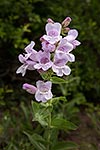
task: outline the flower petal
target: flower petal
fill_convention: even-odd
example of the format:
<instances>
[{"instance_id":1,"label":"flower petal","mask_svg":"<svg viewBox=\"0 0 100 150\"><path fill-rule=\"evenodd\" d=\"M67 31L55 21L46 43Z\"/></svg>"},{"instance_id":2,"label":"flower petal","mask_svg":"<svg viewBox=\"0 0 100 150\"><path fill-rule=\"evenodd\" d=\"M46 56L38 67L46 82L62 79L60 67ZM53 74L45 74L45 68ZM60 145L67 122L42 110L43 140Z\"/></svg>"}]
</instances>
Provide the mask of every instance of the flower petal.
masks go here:
<instances>
[{"instance_id":1,"label":"flower petal","mask_svg":"<svg viewBox=\"0 0 100 150\"><path fill-rule=\"evenodd\" d=\"M24 64L18 68L16 72L17 74L22 73L22 76L24 76L26 72L26 70L28 67L28 65L26 64Z\"/></svg>"},{"instance_id":2,"label":"flower petal","mask_svg":"<svg viewBox=\"0 0 100 150\"><path fill-rule=\"evenodd\" d=\"M76 39L78 35L78 31L75 29L71 29L70 31L69 29L68 35L74 36L72 37L75 39Z\"/></svg>"},{"instance_id":3,"label":"flower petal","mask_svg":"<svg viewBox=\"0 0 100 150\"><path fill-rule=\"evenodd\" d=\"M43 94L42 95L38 89L35 94L35 98L39 103L41 101L46 102L46 99Z\"/></svg>"},{"instance_id":4,"label":"flower petal","mask_svg":"<svg viewBox=\"0 0 100 150\"><path fill-rule=\"evenodd\" d=\"M47 100L51 99L53 96L52 92L50 90L48 93L44 95Z\"/></svg>"},{"instance_id":5,"label":"flower petal","mask_svg":"<svg viewBox=\"0 0 100 150\"><path fill-rule=\"evenodd\" d=\"M69 53L67 53L67 57L68 61L73 62L75 61L75 56L73 54Z\"/></svg>"},{"instance_id":6,"label":"flower petal","mask_svg":"<svg viewBox=\"0 0 100 150\"><path fill-rule=\"evenodd\" d=\"M63 67L63 72L65 75L69 75L71 72L71 68L70 70L69 66L65 65L64 69Z\"/></svg>"},{"instance_id":7,"label":"flower petal","mask_svg":"<svg viewBox=\"0 0 100 150\"><path fill-rule=\"evenodd\" d=\"M31 53L35 44L34 40L33 42L32 40L31 42L27 47L26 45L25 50L27 53Z\"/></svg>"}]
</instances>

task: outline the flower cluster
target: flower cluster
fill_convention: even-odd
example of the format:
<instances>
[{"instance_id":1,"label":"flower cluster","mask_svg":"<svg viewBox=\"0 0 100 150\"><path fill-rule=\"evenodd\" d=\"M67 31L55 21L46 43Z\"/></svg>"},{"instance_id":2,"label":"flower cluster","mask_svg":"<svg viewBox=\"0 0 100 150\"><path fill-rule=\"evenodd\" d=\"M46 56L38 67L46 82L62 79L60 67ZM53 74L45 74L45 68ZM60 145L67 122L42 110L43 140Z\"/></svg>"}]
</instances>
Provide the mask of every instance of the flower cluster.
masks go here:
<instances>
[{"instance_id":1,"label":"flower cluster","mask_svg":"<svg viewBox=\"0 0 100 150\"><path fill-rule=\"evenodd\" d=\"M76 46L80 45L80 42L77 40L76 39L78 35L78 31L75 29L71 29L67 26L70 24L72 18L68 17L61 23L55 22L51 19L49 18L45 27L46 32L47 33L40 38L41 44L41 50L36 51L34 48L35 44L35 42L33 41L26 47L25 48L25 52L23 55L21 54L18 56L19 60L22 64L17 70L16 73L21 73L23 77L24 76L26 72L26 70L37 70L39 73L39 70L43 70L41 71L45 72L51 69L54 74L60 77L61 77L64 75L68 75L71 73L71 69L70 68L67 64L69 63L67 62L74 62L75 60L75 56L71 53L74 48L75 50ZM52 98L51 88L52 84L50 81L45 82L41 81L37 81L37 84L36 82L37 87L35 87L26 83L26 84L23 85L23 89L24 89L28 92L35 95L36 100L39 101L45 102L50 99Z\"/></svg>"}]
</instances>

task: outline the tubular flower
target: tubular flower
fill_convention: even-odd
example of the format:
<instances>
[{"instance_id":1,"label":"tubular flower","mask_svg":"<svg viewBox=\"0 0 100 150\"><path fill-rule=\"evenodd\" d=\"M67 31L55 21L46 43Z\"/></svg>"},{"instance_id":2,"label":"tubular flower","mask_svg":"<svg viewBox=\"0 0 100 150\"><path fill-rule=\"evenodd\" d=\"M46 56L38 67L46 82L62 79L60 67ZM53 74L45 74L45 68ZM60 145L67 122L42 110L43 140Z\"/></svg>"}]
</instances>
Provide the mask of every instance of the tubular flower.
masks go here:
<instances>
[{"instance_id":1,"label":"tubular flower","mask_svg":"<svg viewBox=\"0 0 100 150\"><path fill-rule=\"evenodd\" d=\"M24 76L26 72L27 68L29 70L35 70L34 65L36 64L36 60L32 61L34 60L30 59L30 57L33 57L33 54L29 53L30 54L25 54L25 55L24 57L21 53L18 57L20 62L24 64L22 65L18 68L16 72L17 74L22 73L22 76ZM34 56L35 54L36 54L35 52ZM34 57L34 58L35 58L36 57Z\"/></svg>"},{"instance_id":2,"label":"tubular flower","mask_svg":"<svg viewBox=\"0 0 100 150\"><path fill-rule=\"evenodd\" d=\"M23 89L27 91L27 92L31 94L35 94L35 97L36 101L41 102L39 101L45 102L52 98L53 96L52 92L51 91L52 83L50 81L44 82L40 80L36 82L36 86L38 87L36 87L32 85L27 83L23 84Z\"/></svg>"},{"instance_id":3,"label":"tubular flower","mask_svg":"<svg viewBox=\"0 0 100 150\"><path fill-rule=\"evenodd\" d=\"M59 23L53 23L55 24L51 23L47 23L45 28L46 30L47 35L43 35L43 39L47 41L51 44L55 44L57 42L61 40L62 36L60 36L61 30L61 24Z\"/></svg>"},{"instance_id":4,"label":"tubular flower","mask_svg":"<svg viewBox=\"0 0 100 150\"><path fill-rule=\"evenodd\" d=\"M44 71L49 70L47 69L51 68L52 64L53 64L51 60L50 59L50 53L49 52L45 52L39 51L37 54L37 61L38 61L34 66L35 69L42 69Z\"/></svg>"},{"instance_id":5,"label":"tubular flower","mask_svg":"<svg viewBox=\"0 0 100 150\"><path fill-rule=\"evenodd\" d=\"M70 75L71 71L70 67L66 64L68 64L68 62L73 62L75 61L75 57L72 53L73 48L74 49L81 44L77 39L78 35L78 31L76 29L72 29L68 27L71 21L71 19L70 17L66 17L62 22L63 23L55 22L50 18L48 18L46 26L45 25L46 34L42 35L40 38L41 45L41 49L36 51L34 48L35 44L34 40L33 42L32 40L29 45L24 48L25 52L24 54L20 54L18 57L19 61L23 64L17 69L16 74L21 73L23 77L24 76L26 72L26 70L36 70L41 76L44 80L51 80L54 75L61 77L65 76ZM35 97L36 101L41 102L46 102L53 97L53 95L51 91L52 84L51 81L45 81L47 82L41 81L40 80L36 82L36 87L33 85L27 83L23 84L23 89L27 91L27 92L31 94L35 94Z\"/></svg>"},{"instance_id":6,"label":"tubular flower","mask_svg":"<svg viewBox=\"0 0 100 150\"><path fill-rule=\"evenodd\" d=\"M52 84L50 81L44 82L39 80L39 81L36 82L37 88L37 90L35 94L35 97L38 102L40 101L45 102L53 97L51 90Z\"/></svg>"},{"instance_id":7,"label":"tubular flower","mask_svg":"<svg viewBox=\"0 0 100 150\"><path fill-rule=\"evenodd\" d=\"M25 50L27 53L22 55L21 53L18 57L19 61L24 65L22 65L18 68L16 72L17 74L22 73L22 76L24 76L26 72L27 68L29 70L35 70L34 65L36 64L37 60L37 51L34 50L33 47L35 44L32 40L31 42L25 49Z\"/></svg>"},{"instance_id":8,"label":"tubular flower","mask_svg":"<svg viewBox=\"0 0 100 150\"><path fill-rule=\"evenodd\" d=\"M54 51L56 47L54 44L50 44L50 43L44 40L41 44L42 44L42 49L46 52L54 52Z\"/></svg>"},{"instance_id":9,"label":"tubular flower","mask_svg":"<svg viewBox=\"0 0 100 150\"><path fill-rule=\"evenodd\" d=\"M72 29L68 31L68 35L65 37L63 38L68 40L67 41L71 43L73 46L73 48L76 48L77 45L78 47L81 43L77 40L76 39L78 35L78 31L76 29Z\"/></svg>"},{"instance_id":10,"label":"tubular flower","mask_svg":"<svg viewBox=\"0 0 100 150\"><path fill-rule=\"evenodd\" d=\"M63 39L65 38L61 39L61 40L58 45L56 52L59 51L65 54L67 58L68 61L73 62L75 61L75 56L74 55L70 53L73 49L73 45L69 42L68 43L67 39Z\"/></svg>"},{"instance_id":11,"label":"tubular flower","mask_svg":"<svg viewBox=\"0 0 100 150\"><path fill-rule=\"evenodd\" d=\"M69 75L71 71L71 69L65 64L68 62L67 57L64 53L60 52L57 52L54 57L54 62L52 66L53 73L54 71L57 75L58 76Z\"/></svg>"}]
</instances>

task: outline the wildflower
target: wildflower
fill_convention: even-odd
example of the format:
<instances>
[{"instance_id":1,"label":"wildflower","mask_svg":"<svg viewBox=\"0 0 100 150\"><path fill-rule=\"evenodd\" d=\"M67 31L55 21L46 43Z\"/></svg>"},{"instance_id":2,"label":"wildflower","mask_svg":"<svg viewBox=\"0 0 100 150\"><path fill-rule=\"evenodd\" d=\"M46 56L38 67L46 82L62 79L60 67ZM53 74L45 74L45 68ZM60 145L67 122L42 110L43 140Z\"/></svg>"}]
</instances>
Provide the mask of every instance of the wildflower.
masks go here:
<instances>
[{"instance_id":1,"label":"wildflower","mask_svg":"<svg viewBox=\"0 0 100 150\"><path fill-rule=\"evenodd\" d=\"M50 53L49 52L45 52L44 50L44 52L40 51L37 53L37 61L38 61L34 66L35 69L42 69L44 71L49 70L47 69L51 68L52 64L53 64L51 60L50 59Z\"/></svg>"},{"instance_id":2,"label":"wildflower","mask_svg":"<svg viewBox=\"0 0 100 150\"><path fill-rule=\"evenodd\" d=\"M75 61L75 56L74 55L70 53L73 49L73 45L69 42L68 43L67 39L63 38L64 39L60 39L62 40L60 41L56 50L56 52L59 51L65 54L67 58L68 61L73 62Z\"/></svg>"},{"instance_id":3,"label":"wildflower","mask_svg":"<svg viewBox=\"0 0 100 150\"><path fill-rule=\"evenodd\" d=\"M50 43L44 40L42 43L42 49L46 52L53 52L54 51L56 46L54 44L50 44Z\"/></svg>"},{"instance_id":4,"label":"wildflower","mask_svg":"<svg viewBox=\"0 0 100 150\"><path fill-rule=\"evenodd\" d=\"M62 37L63 36L60 36L61 31L61 27L62 27L60 23L53 23L55 24L51 23L47 23L45 28L46 30L47 35L43 35L43 39L47 41L51 44L54 44L59 41Z\"/></svg>"},{"instance_id":5,"label":"wildflower","mask_svg":"<svg viewBox=\"0 0 100 150\"><path fill-rule=\"evenodd\" d=\"M34 41L30 41L32 42L27 46L26 45L25 50L27 53L31 53L34 49L32 48L35 46L35 42Z\"/></svg>"},{"instance_id":6,"label":"wildflower","mask_svg":"<svg viewBox=\"0 0 100 150\"><path fill-rule=\"evenodd\" d=\"M35 70L34 66L36 63L36 53L38 52L34 52L34 53L25 54L25 55L24 57L21 53L18 57L20 62L24 64L22 65L18 68L16 72L17 74L22 73L22 76L24 76L26 72L27 68L29 70ZM31 58L31 59L30 60L30 58Z\"/></svg>"},{"instance_id":7,"label":"wildflower","mask_svg":"<svg viewBox=\"0 0 100 150\"><path fill-rule=\"evenodd\" d=\"M35 95L36 100L39 102L40 101L45 102L53 97L53 95L51 91L52 83L50 81L44 82L39 80L39 81L36 82L37 89Z\"/></svg>"},{"instance_id":8,"label":"wildflower","mask_svg":"<svg viewBox=\"0 0 100 150\"><path fill-rule=\"evenodd\" d=\"M71 69L69 68L70 67L65 64L68 62L67 56L63 53L61 52L57 52L54 57L54 62L52 66L52 70L57 74L57 76L69 75L71 71Z\"/></svg>"},{"instance_id":9,"label":"wildflower","mask_svg":"<svg viewBox=\"0 0 100 150\"><path fill-rule=\"evenodd\" d=\"M53 97L53 95L51 91L52 84L51 81L44 82L39 80L39 81L36 82L36 86L38 87L36 87L32 85L27 83L23 84L23 89L27 91L27 92L31 94L35 94L35 97L36 101L41 102L39 101L45 102Z\"/></svg>"},{"instance_id":10,"label":"wildflower","mask_svg":"<svg viewBox=\"0 0 100 150\"><path fill-rule=\"evenodd\" d=\"M81 43L77 40L76 39L78 35L78 31L76 29L72 29L68 31L68 35L65 37L63 38L68 40L67 41L71 43L73 46L73 48L76 48L77 45L78 47Z\"/></svg>"}]
</instances>

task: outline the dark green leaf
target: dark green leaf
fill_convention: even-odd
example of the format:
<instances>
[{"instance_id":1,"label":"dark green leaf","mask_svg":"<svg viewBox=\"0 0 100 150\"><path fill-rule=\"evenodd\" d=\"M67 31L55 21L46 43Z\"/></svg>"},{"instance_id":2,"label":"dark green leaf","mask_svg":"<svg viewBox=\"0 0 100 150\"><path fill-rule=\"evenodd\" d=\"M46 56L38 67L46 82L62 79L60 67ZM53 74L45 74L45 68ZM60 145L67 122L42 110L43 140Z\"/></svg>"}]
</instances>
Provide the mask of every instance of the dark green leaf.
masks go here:
<instances>
[{"instance_id":1,"label":"dark green leaf","mask_svg":"<svg viewBox=\"0 0 100 150\"><path fill-rule=\"evenodd\" d=\"M57 128L58 129L67 131L68 130L73 130L77 129L77 126L71 122L66 120L66 119L58 117L57 117L53 119L52 120L51 124L52 128Z\"/></svg>"},{"instance_id":2,"label":"dark green leaf","mask_svg":"<svg viewBox=\"0 0 100 150\"><path fill-rule=\"evenodd\" d=\"M66 97L62 96L58 97L56 97L51 99L51 103L54 103L52 104L59 102L59 101L63 101L67 102L67 101Z\"/></svg>"},{"instance_id":3,"label":"dark green leaf","mask_svg":"<svg viewBox=\"0 0 100 150\"><path fill-rule=\"evenodd\" d=\"M53 150L73 150L79 147L78 146L76 143L72 142L68 141L70 142L63 142L65 141L56 143L52 149Z\"/></svg>"},{"instance_id":4,"label":"dark green leaf","mask_svg":"<svg viewBox=\"0 0 100 150\"><path fill-rule=\"evenodd\" d=\"M36 114L39 110L39 103L32 101L32 109L34 114Z\"/></svg>"},{"instance_id":5,"label":"dark green leaf","mask_svg":"<svg viewBox=\"0 0 100 150\"><path fill-rule=\"evenodd\" d=\"M66 80L63 79L55 76L53 77L51 77L50 80L52 83L57 84L66 83Z\"/></svg>"},{"instance_id":6,"label":"dark green leaf","mask_svg":"<svg viewBox=\"0 0 100 150\"><path fill-rule=\"evenodd\" d=\"M40 135L36 134L31 135L26 132L24 132L28 137L30 141L37 150L46 150L46 148L43 143L45 141Z\"/></svg>"}]
</instances>

